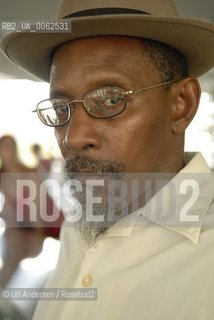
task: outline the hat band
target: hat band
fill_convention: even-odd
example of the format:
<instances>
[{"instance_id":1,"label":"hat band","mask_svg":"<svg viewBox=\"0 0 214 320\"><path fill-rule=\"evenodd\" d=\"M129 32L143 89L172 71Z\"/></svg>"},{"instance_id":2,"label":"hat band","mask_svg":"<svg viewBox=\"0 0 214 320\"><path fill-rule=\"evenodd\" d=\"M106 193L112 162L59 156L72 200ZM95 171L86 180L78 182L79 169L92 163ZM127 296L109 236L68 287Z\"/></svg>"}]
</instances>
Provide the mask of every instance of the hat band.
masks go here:
<instances>
[{"instance_id":1,"label":"hat band","mask_svg":"<svg viewBox=\"0 0 214 320\"><path fill-rule=\"evenodd\" d=\"M133 9L123 8L119 8L110 7L106 8L98 8L86 10L81 11L65 16L64 18L79 17L94 16L99 15L103 15L122 14L145 14L150 15L150 13L144 11Z\"/></svg>"}]
</instances>

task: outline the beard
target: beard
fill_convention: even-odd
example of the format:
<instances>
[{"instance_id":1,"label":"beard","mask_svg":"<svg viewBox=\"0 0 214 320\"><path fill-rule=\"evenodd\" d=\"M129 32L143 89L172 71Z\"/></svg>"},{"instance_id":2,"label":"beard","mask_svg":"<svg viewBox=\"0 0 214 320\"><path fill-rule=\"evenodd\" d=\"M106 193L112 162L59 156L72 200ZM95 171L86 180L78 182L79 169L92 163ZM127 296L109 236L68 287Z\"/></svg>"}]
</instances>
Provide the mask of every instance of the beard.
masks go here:
<instances>
[{"instance_id":1,"label":"beard","mask_svg":"<svg viewBox=\"0 0 214 320\"><path fill-rule=\"evenodd\" d=\"M115 223L115 219L109 219L109 210L108 206L109 200L107 187L96 186L95 192L93 192L93 196L102 198L102 202L93 206L93 217L97 217L96 221L88 221L87 216L87 210L90 204L87 198L87 188L86 179L101 180L107 181L110 180L121 179L122 174L125 170L125 165L116 161L100 160L95 160L83 155L76 155L71 159L67 160L64 167L64 173L67 179L76 179L80 181L82 185L82 192L76 192L73 197L81 203L82 213L81 217L78 221L72 222L72 225L80 235L82 241L87 247L91 247L106 234L109 228ZM116 215L117 217L117 222L121 217L121 213ZM98 218L102 216L102 222Z\"/></svg>"}]
</instances>

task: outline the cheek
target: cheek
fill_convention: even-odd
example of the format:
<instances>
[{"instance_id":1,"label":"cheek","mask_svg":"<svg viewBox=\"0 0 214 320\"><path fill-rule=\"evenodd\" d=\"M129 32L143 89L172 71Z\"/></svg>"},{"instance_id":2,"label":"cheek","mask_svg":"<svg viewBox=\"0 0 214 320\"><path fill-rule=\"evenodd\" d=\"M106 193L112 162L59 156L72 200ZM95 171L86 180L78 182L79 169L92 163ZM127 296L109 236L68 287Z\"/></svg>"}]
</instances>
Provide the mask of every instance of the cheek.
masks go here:
<instances>
[{"instance_id":1,"label":"cheek","mask_svg":"<svg viewBox=\"0 0 214 320\"><path fill-rule=\"evenodd\" d=\"M165 140L167 140L170 136L170 131L171 133L170 126L170 108L169 108L166 100L161 97L161 95L157 96L150 96L147 102L145 98L143 106L139 107L135 115L132 116L135 122L135 126L136 142L140 143L145 146L150 145L151 149L155 149L159 144L165 144Z\"/></svg>"},{"instance_id":2,"label":"cheek","mask_svg":"<svg viewBox=\"0 0 214 320\"><path fill-rule=\"evenodd\" d=\"M137 153L142 147L143 127L142 123L139 118L135 118L125 119L121 117L121 119L119 119L110 126L111 127L107 126L105 131L103 131L104 144L113 156L117 159L123 162L127 162L129 158L132 158L132 155Z\"/></svg>"},{"instance_id":3,"label":"cheek","mask_svg":"<svg viewBox=\"0 0 214 320\"><path fill-rule=\"evenodd\" d=\"M55 129L54 131L55 137L57 141L59 147L63 157L65 157L65 153L63 148L63 144L62 144L64 137L64 133L62 128L60 129Z\"/></svg>"},{"instance_id":4,"label":"cheek","mask_svg":"<svg viewBox=\"0 0 214 320\"><path fill-rule=\"evenodd\" d=\"M107 139L107 145L116 158L125 163L129 166L134 164L138 167L151 161L155 158L159 158L163 148L167 148L169 135L169 122L168 115L166 114L154 111L141 109L139 112L128 112L119 118L118 119L111 128L106 135Z\"/></svg>"},{"instance_id":5,"label":"cheek","mask_svg":"<svg viewBox=\"0 0 214 320\"><path fill-rule=\"evenodd\" d=\"M60 146L60 141L62 140L61 137L61 136L58 129L54 129L54 131L55 137L59 146Z\"/></svg>"}]
</instances>

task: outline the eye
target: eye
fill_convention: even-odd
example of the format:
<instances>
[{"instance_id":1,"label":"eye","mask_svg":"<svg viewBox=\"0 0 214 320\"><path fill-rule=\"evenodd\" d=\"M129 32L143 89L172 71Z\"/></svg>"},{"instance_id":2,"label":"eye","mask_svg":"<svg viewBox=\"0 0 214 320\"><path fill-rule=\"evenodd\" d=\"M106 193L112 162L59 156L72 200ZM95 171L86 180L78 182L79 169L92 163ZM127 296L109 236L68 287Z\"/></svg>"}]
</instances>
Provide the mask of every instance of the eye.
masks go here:
<instances>
[{"instance_id":1,"label":"eye","mask_svg":"<svg viewBox=\"0 0 214 320\"><path fill-rule=\"evenodd\" d=\"M97 89L88 94L88 98L90 98L95 103L97 107L105 107L109 108L118 106L124 99L122 94L122 90L118 88L114 87L103 87L98 89Z\"/></svg>"},{"instance_id":2,"label":"eye","mask_svg":"<svg viewBox=\"0 0 214 320\"><path fill-rule=\"evenodd\" d=\"M52 101L52 110L54 110L54 114L52 116L53 119L57 119L54 121L57 123L61 122L65 122L67 119L69 112L69 107L66 101L60 100L54 100L56 101Z\"/></svg>"},{"instance_id":3,"label":"eye","mask_svg":"<svg viewBox=\"0 0 214 320\"><path fill-rule=\"evenodd\" d=\"M66 113L68 112L68 108L66 104L60 104L62 105L53 106L54 109L57 114L61 114Z\"/></svg>"},{"instance_id":4,"label":"eye","mask_svg":"<svg viewBox=\"0 0 214 320\"><path fill-rule=\"evenodd\" d=\"M67 112L68 108L66 101L59 99L53 99L52 101L51 99L52 107L57 114L63 113Z\"/></svg>"},{"instance_id":5,"label":"eye","mask_svg":"<svg viewBox=\"0 0 214 320\"><path fill-rule=\"evenodd\" d=\"M104 105L110 107L120 104L123 99L121 97L117 96L114 96L110 97L106 97L104 101L103 100Z\"/></svg>"}]
</instances>

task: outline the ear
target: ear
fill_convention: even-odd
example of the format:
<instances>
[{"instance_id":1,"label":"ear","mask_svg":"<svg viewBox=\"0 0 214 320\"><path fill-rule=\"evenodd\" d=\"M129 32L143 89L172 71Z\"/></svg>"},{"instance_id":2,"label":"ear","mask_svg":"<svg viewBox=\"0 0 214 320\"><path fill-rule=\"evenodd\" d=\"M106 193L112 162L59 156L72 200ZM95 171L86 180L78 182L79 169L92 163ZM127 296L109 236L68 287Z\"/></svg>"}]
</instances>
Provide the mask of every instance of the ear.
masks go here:
<instances>
[{"instance_id":1,"label":"ear","mask_svg":"<svg viewBox=\"0 0 214 320\"><path fill-rule=\"evenodd\" d=\"M190 123L194 117L196 113L200 100L201 90L200 85L197 79L188 77L188 78L183 79L173 87L171 92L172 96L171 95L172 100L171 109L171 129L174 134L179 134L183 133Z\"/></svg>"}]
</instances>

